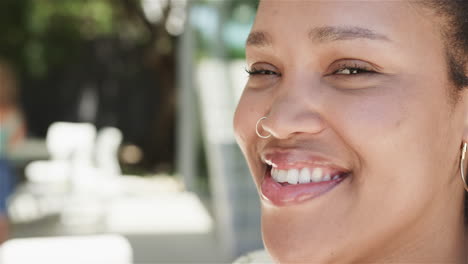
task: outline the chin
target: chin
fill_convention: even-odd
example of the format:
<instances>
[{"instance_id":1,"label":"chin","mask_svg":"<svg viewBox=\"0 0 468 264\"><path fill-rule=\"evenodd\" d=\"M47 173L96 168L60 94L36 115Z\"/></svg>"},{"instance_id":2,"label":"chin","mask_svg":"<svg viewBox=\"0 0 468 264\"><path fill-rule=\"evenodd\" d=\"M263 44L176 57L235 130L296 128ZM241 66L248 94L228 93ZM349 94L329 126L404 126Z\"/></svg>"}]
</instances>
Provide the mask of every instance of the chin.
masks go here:
<instances>
[{"instance_id":1,"label":"chin","mask_svg":"<svg viewBox=\"0 0 468 264\"><path fill-rule=\"evenodd\" d=\"M305 215L306 210L302 208L284 208L278 209L267 205L268 209L263 206L262 219L262 234L265 247L276 263L337 263L338 256L349 255L344 252L338 253L339 249L346 248L347 240L339 240L339 235L343 231L339 228L332 230L330 225L320 226L320 222L324 219L315 222L310 220L310 214ZM325 236L324 233L329 233L329 236ZM328 221L329 223L334 221Z\"/></svg>"}]
</instances>

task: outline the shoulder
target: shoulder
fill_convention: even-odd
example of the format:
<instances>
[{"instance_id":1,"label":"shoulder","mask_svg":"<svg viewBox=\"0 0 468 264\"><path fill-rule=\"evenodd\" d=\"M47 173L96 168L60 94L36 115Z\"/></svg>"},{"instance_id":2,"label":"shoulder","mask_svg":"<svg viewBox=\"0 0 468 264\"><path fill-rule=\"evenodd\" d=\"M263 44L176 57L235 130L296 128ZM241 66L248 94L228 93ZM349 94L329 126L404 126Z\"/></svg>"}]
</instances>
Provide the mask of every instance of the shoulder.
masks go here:
<instances>
[{"instance_id":1,"label":"shoulder","mask_svg":"<svg viewBox=\"0 0 468 264\"><path fill-rule=\"evenodd\" d=\"M247 254L238 258L237 260L232 263L234 264L270 264L274 263L270 256L269 255L265 250L257 250L259 251L254 251Z\"/></svg>"}]
</instances>

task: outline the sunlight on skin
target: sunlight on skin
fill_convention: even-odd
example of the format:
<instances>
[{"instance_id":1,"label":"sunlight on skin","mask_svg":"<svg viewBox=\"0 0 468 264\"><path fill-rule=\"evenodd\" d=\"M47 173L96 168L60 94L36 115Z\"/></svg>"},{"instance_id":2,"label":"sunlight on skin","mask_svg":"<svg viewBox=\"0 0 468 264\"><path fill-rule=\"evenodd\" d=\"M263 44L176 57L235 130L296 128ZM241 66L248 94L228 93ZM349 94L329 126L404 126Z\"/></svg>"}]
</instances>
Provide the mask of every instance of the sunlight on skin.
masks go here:
<instances>
[{"instance_id":1,"label":"sunlight on skin","mask_svg":"<svg viewBox=\"0 0 468 264\"><path fill-rule=\"evenodd\" d=\"M246 49L247 66L251 75L239 103L234 120L236 137L246 158L262 200L262 229L265 246L276 262L284 263L315 262L319 263L409 262L463 262L463 187L459 178L458 165L461 141L468 139L468 102L465 92L458 104L454 104L449 95L452 87L448 78L444 44L434 17L408 5L405 1L353 1L261 1ZM285 171L307 167L322 169L340 175L338 180L318 184L312 183L283 186L271 179L270 165ZM265 140L255 135L256 123L263 115L268 117L261 122L261 129L272 136Z\"/></svg>"}]
</instances>

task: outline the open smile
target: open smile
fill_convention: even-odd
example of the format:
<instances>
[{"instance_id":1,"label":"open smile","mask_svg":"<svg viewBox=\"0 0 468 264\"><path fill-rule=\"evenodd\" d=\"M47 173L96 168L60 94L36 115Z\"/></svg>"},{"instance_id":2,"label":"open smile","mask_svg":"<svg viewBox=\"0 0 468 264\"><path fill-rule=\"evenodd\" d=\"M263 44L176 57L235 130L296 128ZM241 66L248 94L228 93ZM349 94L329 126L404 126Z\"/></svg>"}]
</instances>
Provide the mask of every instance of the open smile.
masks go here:
<instances>
[{"instance_id":1,"label":"open smile","mask_svg":"<svg viewBox=\"0 0 468 264\"><path fill-rule=\"evenodd\" d=\"M335 165L325 159L314 156L297 160L297 152L294 156L289 153L273 153L265 156L264 160L267 165L261 186L262 198L277 206L285 206L297 204L320 196L331 190L342 182L346 178L351 175L351 171Z\"/></svg>"}]
</instances>

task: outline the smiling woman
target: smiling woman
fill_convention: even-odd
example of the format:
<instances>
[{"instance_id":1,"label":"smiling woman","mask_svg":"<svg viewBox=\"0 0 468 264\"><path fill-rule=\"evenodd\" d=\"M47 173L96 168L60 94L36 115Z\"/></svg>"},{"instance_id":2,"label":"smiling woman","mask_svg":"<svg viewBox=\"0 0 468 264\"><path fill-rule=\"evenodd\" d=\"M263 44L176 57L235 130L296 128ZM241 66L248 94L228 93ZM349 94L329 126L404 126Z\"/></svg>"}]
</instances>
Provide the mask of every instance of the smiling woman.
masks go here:
<instances>
[{"instance_id":1,"label":"smiling woman","mask_svg":"<svg viewBox=\"0 0 468 264\"><path fill-rule=\"evenodd\" d=\"M461 148L468 139L468 89L467 67L468 39L468 1L348 1L288 1L262 0L259 5L257 16L246 45L247 71L250 77L237 108L234 123L237 140L245 156L261 198L263 239L267 251L277 263L328 263L413 262L466 263L466 237L464 218L465 191L460 168L466 167L461 158Z\"/></svg>"}]
</instances>

